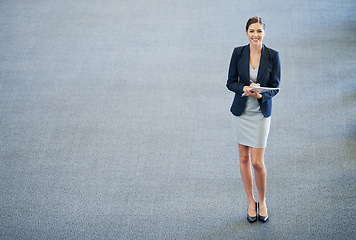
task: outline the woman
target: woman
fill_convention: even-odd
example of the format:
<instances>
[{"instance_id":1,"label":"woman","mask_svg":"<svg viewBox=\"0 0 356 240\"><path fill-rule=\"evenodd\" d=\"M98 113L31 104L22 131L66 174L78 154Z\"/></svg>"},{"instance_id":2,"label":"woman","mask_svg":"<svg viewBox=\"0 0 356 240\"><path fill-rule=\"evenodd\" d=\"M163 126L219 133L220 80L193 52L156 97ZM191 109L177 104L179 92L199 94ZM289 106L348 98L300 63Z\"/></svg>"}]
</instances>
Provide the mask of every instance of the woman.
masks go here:
<instances>
[{"instance_id":1,"label":"woman","mask_svg":"<svg viewBox=\"0 0 356 240\"><path fill-rule=\"evenodd\" d=\"M231 108L236 139L239 148L240 170L248 201L248 207L247 220L252 223L258 220L262 222L267 222L269 218L268 216L265 195L267 174L264 162L264 154L270 127L272 104L272 97L278 93L278 89L267 92L261 93L250 89L255 86L278 88L280 81L280 67L279 52L265 46L262 42L266 32L264 23L261 17L256 16L249 19L246 25L246 34L250 42L248 45L235 48L232 55L228 75L227 88L236 94L235 95ZM256 202L253 193L253 178L251 162L254 170L256 186L258 191L258 202Z\"/></svg>"}]
</instances>

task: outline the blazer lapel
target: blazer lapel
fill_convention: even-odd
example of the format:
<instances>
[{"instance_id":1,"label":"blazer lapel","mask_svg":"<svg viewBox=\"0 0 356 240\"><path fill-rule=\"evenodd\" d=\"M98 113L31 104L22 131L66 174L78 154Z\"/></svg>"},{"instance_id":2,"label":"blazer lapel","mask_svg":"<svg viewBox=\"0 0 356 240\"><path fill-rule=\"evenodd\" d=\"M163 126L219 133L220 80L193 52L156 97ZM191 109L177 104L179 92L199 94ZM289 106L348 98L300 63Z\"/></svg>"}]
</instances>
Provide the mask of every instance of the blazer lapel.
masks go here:
<instances>
[{"instance_id":1,"label":"blazer lapel","mask_svg":"<svg viewBox=\"0 0 356 240\"><path fill-rule=\"evenodd\" d=\"M263 45L261 53L260 63L258 72L257 81L255 82L260 82L260 78L263 76L264 70L265 72L267 65L268 67L269 60L269 56L267 51L265 47L265 45Z\"/></svg>"}]
</instances>

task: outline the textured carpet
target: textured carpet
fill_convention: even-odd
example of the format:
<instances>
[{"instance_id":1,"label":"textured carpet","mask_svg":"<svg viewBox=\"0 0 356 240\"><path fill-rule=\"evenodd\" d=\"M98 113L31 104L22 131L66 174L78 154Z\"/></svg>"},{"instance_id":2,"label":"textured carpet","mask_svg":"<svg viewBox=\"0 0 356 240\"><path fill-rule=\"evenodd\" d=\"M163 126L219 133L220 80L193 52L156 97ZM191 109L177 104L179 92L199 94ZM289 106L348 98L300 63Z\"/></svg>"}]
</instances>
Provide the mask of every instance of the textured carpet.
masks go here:
<instances>
[{"instance_id":1,"label":"textured carpet","mask_svg":"<svg viewBox=\"0 0 356 240\"><path fill-rule=\"evenodd\" d=\"M47 1L1 0L0 8L0 239L288 239L349 239L355 235L356 171L356 106L355 60L356 42L356 2L351 0L337 2L328 0L302 1L205 1L201 0L163 1L122 1L108 0ZM247 19L255 15L263 16L267 30L264 43L280 52L282 67L281 91L274 99L271 130L265 156L268 175L267 198L270 220L267 224L246 222L247 203L239 171L237 146L234 140L229 109L233 96L225 87L229 62L234 47L248 43L244 30Z\"/></svg>"}]
</instances>

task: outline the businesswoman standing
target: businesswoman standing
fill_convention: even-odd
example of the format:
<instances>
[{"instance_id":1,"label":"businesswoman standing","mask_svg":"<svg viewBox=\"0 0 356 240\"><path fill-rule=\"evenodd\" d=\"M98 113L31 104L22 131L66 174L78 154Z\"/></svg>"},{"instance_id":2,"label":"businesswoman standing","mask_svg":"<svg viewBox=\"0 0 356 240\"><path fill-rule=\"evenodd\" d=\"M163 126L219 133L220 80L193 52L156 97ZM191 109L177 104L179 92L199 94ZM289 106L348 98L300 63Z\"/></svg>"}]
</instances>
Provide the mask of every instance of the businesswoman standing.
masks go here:
<instances>
[{"instance_id":1,"label":"businesswoman standing","mask_svg":"<svg viewBox=\"0 0 356 240\"><path fill-rule=\"evenodd\" d=\"M250 43L244 46L236 47L233 52L229 68L227 84L226 85L229 90L235 93L234 99L230 110L233 115L233 122L236 140L238 144L240 164L240 171L247 197L248 205L247 220L252 223L258 220L262 222L267 222L269 218L268 215L265 196L267 174L264 162L264 154L270 127L272 104L272 97L278 93L278 90L261 93L250 89L255 86L278 88L280 81L280 66L279 53L263 44L262 41L266 33L265 24L261 17L254 16L248 20L246 26L246 34ZM253 193L253 178L251 162L254 170L256 186L258 191L258 202L256 202ZM246 96L241 96L244 92Z\"/></svg>"}]
</instances>

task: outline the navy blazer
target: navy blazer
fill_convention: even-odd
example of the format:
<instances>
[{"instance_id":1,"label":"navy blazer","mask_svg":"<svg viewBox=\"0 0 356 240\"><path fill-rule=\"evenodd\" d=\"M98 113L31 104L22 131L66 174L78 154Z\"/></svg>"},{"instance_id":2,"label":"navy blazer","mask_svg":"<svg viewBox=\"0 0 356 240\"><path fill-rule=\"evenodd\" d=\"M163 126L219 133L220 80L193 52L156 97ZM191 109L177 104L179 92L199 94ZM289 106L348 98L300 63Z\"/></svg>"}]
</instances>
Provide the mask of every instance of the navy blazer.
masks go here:
<instances>
[{"instance_id":1,"label":"navy blazer","mask_svg":"<svg viewBox=\"0 0 356 240\"><path fill-rule=\"evenodd\" d=\"M246 103L247 97L240 97L243 93L243 86L250 86L249 68L250 48L250 44L235 48L232 55L228 74L227 87L230 91L235 92L235 96L230 111L236 116L240 116L244 111ZM281 70L279 57L279 53L273 49L266 47L263 43L257 79L257 82L263 87L271 87L275 88L279 87L280 81ZM272 97L278 93L278 89L263 93L261 92L262 98L258 100L262 114L266 117L271 116L272 108Z\"/></svg>"}]
</instances>

